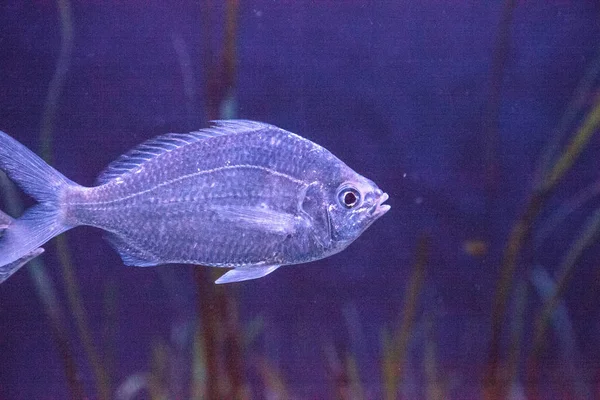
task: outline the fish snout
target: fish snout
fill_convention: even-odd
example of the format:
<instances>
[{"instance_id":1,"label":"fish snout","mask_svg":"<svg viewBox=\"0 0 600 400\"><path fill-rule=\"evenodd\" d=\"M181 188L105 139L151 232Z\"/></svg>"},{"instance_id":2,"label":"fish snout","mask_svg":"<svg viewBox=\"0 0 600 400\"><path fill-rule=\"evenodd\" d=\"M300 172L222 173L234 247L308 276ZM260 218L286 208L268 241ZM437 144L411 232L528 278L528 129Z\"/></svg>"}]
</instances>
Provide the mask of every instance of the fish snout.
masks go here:
<instances>
[{"instance_id":1,"label":"fish snout","mask_svg":"<svg viewBox=\"0 0 600 400\"><path fill-rule=\"evenodd\" d=\"M377 189L375 193L378 195L378 198L373 206L369 212L374 216L379 217L386 213L386 212L390 210L391 206L387 204L383 204L389 199L389 195L381 190L382 189Z\"/></svg>"}]
</instances>

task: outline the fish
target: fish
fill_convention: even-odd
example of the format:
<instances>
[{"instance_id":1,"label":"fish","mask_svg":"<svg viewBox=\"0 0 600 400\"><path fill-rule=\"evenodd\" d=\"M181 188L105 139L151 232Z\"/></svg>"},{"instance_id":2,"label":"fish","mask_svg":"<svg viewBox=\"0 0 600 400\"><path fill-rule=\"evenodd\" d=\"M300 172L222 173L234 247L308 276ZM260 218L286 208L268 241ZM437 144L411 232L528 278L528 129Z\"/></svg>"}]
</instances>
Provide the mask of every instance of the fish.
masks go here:
<instances>
[{"instance_id":1,"label":"fish","mask_svg":"<svg viewBox=\"0 0 600 400\"><path fill-rule=\"evenodd\" d=\"M37 248L26 254L22 258L18 259L13 262L6 265L0 266L0 283L4 282L7 279L15 272L24 265L44 252L44 248ZM5 230L12 224L14 220L9 216L1 211L0 212L0 238L2 237Z\"/></svg>"},{"instance_id":2,"label":"fish","mask_svg":"<svg viewBox=\"0 0 600 400\"><path fill-rule=\"evenodd\" d=\"M77 226L92 226L105 230L107 240L119 254L125 265L147 267L165 264L192 264L231 269L216 280L217 284L245 281L266 276L282 266L301 264L325 258L343 250L356 239L376 220L390 210L390 205L384 203L390 198L374 182L360 175L323 147L305 138L270 124L247 120L218 120L208 128L188 133L168 133L145 142L121 156L107 167L92 187L81 186L64 176L11 136L0 130L0 169L37 203L6 227L0 242L0 265L15 265L52 238Z\"/></svg>"}]
</instances>

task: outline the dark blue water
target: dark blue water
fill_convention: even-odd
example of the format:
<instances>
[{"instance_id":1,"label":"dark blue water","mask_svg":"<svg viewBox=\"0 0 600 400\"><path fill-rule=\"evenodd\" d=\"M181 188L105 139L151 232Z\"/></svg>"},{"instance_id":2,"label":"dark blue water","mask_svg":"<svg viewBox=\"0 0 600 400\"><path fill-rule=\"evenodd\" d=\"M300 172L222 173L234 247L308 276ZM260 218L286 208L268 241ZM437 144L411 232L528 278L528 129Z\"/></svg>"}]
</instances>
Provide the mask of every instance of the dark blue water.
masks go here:
<instances>
[{"instance_id":1,"label":"dark blue water","mask_svg":"<svg viewBox=\"0 0 600 400\"><path fill-rule=\"evenodd\" d=\"M535 170L578 85L599 54L599 7L591 2L466 2L273 1L240 2L57 2L3 3L0 9L0 128L40 154L40 131L50 132L53 165L76 183L91 185L104 166L134 145L163 132L185 132L207 126L209 119L225 116L267 121L318 142L390 194L391 210L345 251L326 260L282 269L260 280L224 286L217 291L207 267L126 268L97 230L83 227L66 233L67 251L49 243L42 261L64 316L57 335L43 298L26 267L0 287L0 399L68 399L82 392L89 398L108 398L98 389L98 375L86 346L87 331L111 398L128 382L139 382L144 387L132 398L193 398L194 387L232 399L232 388L241 388L248 398L384 398L384 337L405 326L406 342L398 345L404 362L393 364L399 372L397 398L501 398L509 387L532 398L594 398L600 396L600 247L593 238L577 254L538 352L535 339L536 321L547 298L539 294L544 282L550 286L600 203L593 185L598 179L600 140L594 133L573 160L572 167L534 209L499 318L493 311L508 235L532 197ZM598 73L593 73L552 160L556 161L597 104ZM87 323L83 333L73 313L73 286L67 286L60 254L69 254ZM564 206L572 212L536 247L548 220ZM71 13L72 47L60 57L68 33L60 17ZM415 265L425 266L421 284L410 290ZM194 360L194 342L213 346ZM588 187L589 199L575 207L572 199ZM48 109L49 88L56 86L54 110ZM69 383L65 359L71 360L75 378ZM265 377L278 375L283 389ZM359 385L350 366L355 361ZM532 271L548 273L546 281Z\"/></svg>"}]
</instances>

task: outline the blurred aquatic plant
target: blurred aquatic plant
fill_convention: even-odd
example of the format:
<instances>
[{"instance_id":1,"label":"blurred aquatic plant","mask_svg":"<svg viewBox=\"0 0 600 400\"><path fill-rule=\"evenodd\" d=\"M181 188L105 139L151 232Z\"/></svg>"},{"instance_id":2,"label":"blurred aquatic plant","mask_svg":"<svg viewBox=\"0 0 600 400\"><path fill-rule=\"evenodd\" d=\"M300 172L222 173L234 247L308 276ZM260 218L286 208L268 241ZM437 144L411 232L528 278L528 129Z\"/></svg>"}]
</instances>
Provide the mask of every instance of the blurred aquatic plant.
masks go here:
<instances>
[{"instance_id":1,"label":"blurred aquatic plant","mask_svg":"<svg viewBox=\"0 0 600 400\"><path fill-rule=\"evenodd\" d=\"M560 290L557 286L555 282L545 269L538 265L533 268L530 275L530 279L538 294L546 306L552 303L555 304L554 311L546 323L552 322L555 331L559 340L562 357L562 370L567 383L571 388L575 398L580 399L586 399L593 398L591 391L587 386L582 378L581 372L577 363L580 355L576 343L575 333L565 301L555 299L556 293ZM529 379L534 379L537 383L537 373L540 353L542 349L544 338L542 332L539 332L540 342L534 345L534 349L531 354L529 367L527 370L530 374ZM533 398L540 397L530 391L529 395ZM539 319L545 314L541 313L538 317ZM531 382L527 386L532 389ZM537 329L543 329L541 326Z\"/></svg>"},{"instance_id":2,"label":"blurred aquatic plant","mask_svg":"<svg viewBox=\"0 0 600 400\"><path fill-rule=\"evenodd\" d=\"M327 345L324 350L326 366L332 387L333 398L341 400L363 400L365 396L359 375L356 358L351 352L346 352L345 356L340 356L338 352L333 345Z\"/></svg>"},{"instance_id":3,"label":"blurred aquatic plant","mask_svg":"<svg viewBox=\"0 0 600 400\"><path fill-rule=\"evenodd\" d=\"M600 102L598 102L590 113L589 113L573 138L556 162L546 174L544 179L538 187L532 192L523 212L511 230L505 250L501 267L501 275L498 283L492 311L492 333L485 383L486 398L494 399L503 398L506 385L506 379L502 377L500 356L501 348L501 340L507 300L512 289L512 285L520 258L524 247L530 240L535 221L542 210L545 202L561 179L567 173L586 146L591 136L600 126Z\"/></svg>"},{"instance_id":4,"label":"blurred aquatic plant","mask_svg":"<svg viewBox=\"0 0 600 400\"><path fill-rule=\"evenodd\" d=\"M232 289L212 284L219 274L215 269L197 268L195 272L198 291L198 315L199 319L198 340L202 342L204 353L203 366L206 376L205 398L209 400L228 398L236 399L245 398L248 390L245 380L242 344L236 298ZM221 49L214 52L212 32L219 31L220 26L213 24L211 19L215 16L215 6L210 0L204 3L201 22L203 27L202 56L204 70L207 77L204 93L206 119L233 118L235 113L228 104L234 103L237 62L237 32L239 5L237 0L227 0L225 4L224 33Z\"/></svg>"},{"instance_id":5,"label":"blurred aquatic plant","mask_svg":"<svg viewBox=\"0 0 600 400\"><path fill-rule=\"evenodd\" d=\"M115 392L115 400L131 400L137 398L138 395L148 390L149 382L148 384L149 379L148 375L144 373L139 373L128 376L125 381L120 384L117 388Z\"/></svg>"},{"instance_id":6,"label":"blurred aquatic plant","mask_svg":"<svg viewBox=\"0 0 600 400\"><path fill-rule=\"evenodd\" d=\"M239 4L238 0L225 0L225 10L224 27L212 23L216 7L212 0L208 0L204 2L202 15L203 39L202 57L204 70L207 77L203 98L205 102L207 120L235 118L235 110L231 110L231 104L235 102L235 86L237 71L237 39ZM214 43L213 33L221 31L223 27L224 35L221 48L215 51L211 44Z\"/></svg>"},{"instance_id":7,"label":"blurred aquatic plant","mask_svg":"<svg viewBox=\"0 0 600 400\"><path fill-rule=\"evenodd\" d=\"M539 250L550 235L556 231L561 224L567 220L567 218L600 195L600 180L585 187L578 192L562 204L543 221L540 224L534 235L534 250Z\"/></svg>"},{"instance_id":8,"label":"blurred aquatic plant","mask_svg":"<svg viewBox=\"0 0 600 400\"><path fill-rule=\"evenodd\" d=\"M425 386L425 398L428 400L442 400L448 398L446 387L440 375L437 359L437 347L434 335L435 329L435 323L434 316L429 313L426 317L425 327L426 333L425 347L423 357L423 367L426 385Z\"/></svg>"},{"instance_id":9,"label":"blurred aquatic plant","mask_svg":"<svg viewBox=\"0 0 600 400\"><path fill-rule=\"evenodd\" d=\"M102 400L107 400L111 397L107 374L95 345L90 329L89 324L74 270L74 266L65 235L61 235L54 240L62 269L62 275L72 313L76 323L77 330L95 378L98 397ZM60 17L61 37L61 46L54 74L50 82L48 93L44 106L41 124L40 137L42 158L52 165L52 139L58 105L70 64L74 38L73 17L69 0L57 0L57 5Z\"/></svg>"},{"instance_id":10,"label":"blurred aquatic plant","mask_svg":"<svg viewBox=\"0 0 600 400\"><path fill-rule=\"evenodd\" d=\"M382 367L384 398L387 400L393 400L397 398L399 388L402 384L409 343L411 339L420 297L424 282L429 255L429 239L426 235L419 239L417 247L415 264L406 289L402 318L399 326L392 335L384 331L382 341L383 344Z\"/></svg>"},{"instance_id":11,"label":"blurred aquatic plant","mask_svg":"<svg viewBox=\"0 0 600 400\"><path fill-rule=\"evenodd\" d=\"M517 283L513 300L513 311L511 316L510 335L510 340L506 372L504 378L513 387L520 387L519 376L519 363L522 356L522 347L523 333L525 329L526 322L526 318L525 314L527 310L528 288L527 283L525 279L520 279Z\"/></svg>"},{"instance_id":12,"label":"blurred aquatic plant","mask_svg":"<svg viewBox=\"0 0 600 400\"><path fill-rule=\"evenodd\" d=\"M284 380L279 371L265 358L261 358L258 362L259 370L264 387L264 397L271 400L285 400L291 398Z\"/></svg>"},{"instance_id":13,"label":"blurred aquatic plant","mask_svg":"<svg viewBox=\"0 0 600 400\"><path fill-rule=\"evenodd\" d=\"M502 86L504 74L510 51L511 43L511 28L516 2L515 0L505 0L503 7L491 63L488 100L486 105L483 132L484 144L485 192L488 214L495 209L498 182L500 178L500 172L498 154L500 109L502 97ZM489 214L485 221L493 221ZM487 225L487 232L491 231Z\"/></svg>"},{"instance_id":14,"label":"blurred aquatic plant","mask_svg":"<svg viewBox=\"0 0 600 400\"><path fill-rule=\"evenodd\" d=\"M52 330L64 365L69 390L73 399L84 399L85 393L69 338L66 319L59 304L58 297L52 281L46 273L40 260L36 259L30 263L29 270L35 284L38 296L44 304L51 323ZM69 67L73 44L73 18L69 0L56 0L60 18L61 36L61 46L54 74L50 82L41 120L40 137L42 157L48 162L52 163L52 137L59 101ZM96 380L98 395L100 399L110 399L110 393L107 376L93 342L74 272L71 257L63 234L55 240L59 256L63 269L63 276L73 315L76 322L79 334ZM21 215L23 208L12 186L2 173L2 186L8 208L13 215Z\"/></svg>"},{"instance_id":15,"label":"blurred aquatic plant","mask_svg":"<svg viewBox=\"0 0 600 400\"><path fill-rule=\"evenodd\" d=\"M591 138L600 129L600 95L594 98L592 107L573 134L562 149L558 146L567 130L567 124L574 121L584 105L592 90L592 82L597 79L600 72L600 61L596 60L580 84L571 103L543 153L532 188L523 210L510 232L501 263L501 269L493 304L491 319L491 337L487 368L484 379L484 394L487 399L505 398L508 378L501 359L501 341L508 297L512 291L513 283L519 271L518 266L522 263L526 269L531 268L531 261L533 244L532 233L547 200L551 197L559 183L567 174L589 145ZM535 323L534 348L532 361L538 357L544 342L544 333L557 301L564 292L565 286L572 274L577 261L583 250L591 244L591 240L597 233L599 223L594 216L568 250L561 266L561 276L555 294L546 301ZM538 365L530 363L529 374L535 374L539 369ZM508 371L515 371L516 366L508 364ZM513 363L517 362L514 357L510 357ZM535 385L535 379L530 382L530 385ZM582 199L590 197L587 193ZM593 187L589 192L594 193Z\"/></svg>"},{"instance_id":16,"label":"blurred aquatic plant","mask_svg":"<svg viewBox=\"0 0 600 400\"><path fill-rule=\"evenodd\" d=\"M177 56L182 75L183 87L186 100L186 107L188 122L191 126L196 121L195 116L197 112L196 107L196 83L194 77L193 68L188 49L188 47L182 36L177 33L172 33L171 38L172 38L173 46Z\"/></svg>"},{"instance_id":17,"label":"blurred aquatic plant","mask_svg":"<svg viewBox=\"0 0 600 400\"><path fill-rule=\"evenodd\" d=\"M528 387L531 398L540 398L536 391L540 366L540 358L546 342L546 334L549 324L553 317L558 320L559 316L555 316L555 310L561 302L561 299L565 292L573 274L578 261L585 249L589 247L598 236L600 229L600 208L590 218L568 250L564 258L559 267L556 284L546 295L545 301L536 319L534 324L533 347L528 362ZM538 273L538 281L541 280Z\"/></svg>"},{"instance_id":18,"label":"blurred aquatic plant","mask_svg":"<svg viewBox=\"0 0 600 400\"><path fill-rule=\"evenodd\" d=\"M60 304L55 286L46 271L43 263L40 258L36 258L28 263L27 269L34 284L36 290L36 294L42 303L49 321L52 335L57 346L60 357L62 361L69 391L72 399L84 399L84 389L79 376L81 376L76 363L73 349L69 338L65 314ZM23 207L18 195L15 187L8 179L4 173L0 172L0 189L4 196L4 200L9 213L14 216L21 215L23 211Z\"/></svg>"}]
</instances>

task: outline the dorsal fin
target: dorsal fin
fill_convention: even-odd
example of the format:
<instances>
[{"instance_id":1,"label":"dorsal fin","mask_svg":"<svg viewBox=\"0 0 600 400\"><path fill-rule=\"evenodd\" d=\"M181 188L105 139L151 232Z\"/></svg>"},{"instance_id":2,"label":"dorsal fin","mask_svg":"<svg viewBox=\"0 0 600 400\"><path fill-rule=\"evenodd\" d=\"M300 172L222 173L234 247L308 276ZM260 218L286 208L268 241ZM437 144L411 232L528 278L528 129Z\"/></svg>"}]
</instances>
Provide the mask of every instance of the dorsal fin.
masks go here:
<instances>
[{"instance_id":1,"label":"dorsal fin","mask_svg":"<svg viewBox=\"0 0 600 400\"><path fill-rule=\"evenodd\" d=\"M100 175L97 179L97 184L104 184L118 177L135 170L148 161L165 153L198 141L219 136L237 134L246 132L263 130L269 128L280 129L272 125L260 122L245 120L216 120L211 122L212 126L198 131L183 134L181 133L171 133L159 136L147 141L127 152L111 163L107 167Z\"/></svg>"}]
</instances>

